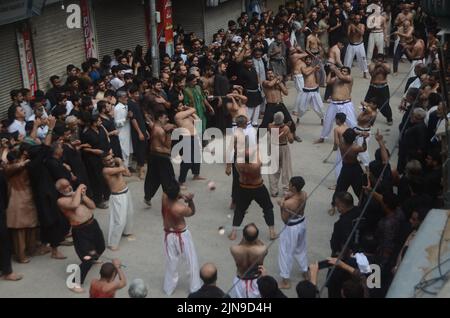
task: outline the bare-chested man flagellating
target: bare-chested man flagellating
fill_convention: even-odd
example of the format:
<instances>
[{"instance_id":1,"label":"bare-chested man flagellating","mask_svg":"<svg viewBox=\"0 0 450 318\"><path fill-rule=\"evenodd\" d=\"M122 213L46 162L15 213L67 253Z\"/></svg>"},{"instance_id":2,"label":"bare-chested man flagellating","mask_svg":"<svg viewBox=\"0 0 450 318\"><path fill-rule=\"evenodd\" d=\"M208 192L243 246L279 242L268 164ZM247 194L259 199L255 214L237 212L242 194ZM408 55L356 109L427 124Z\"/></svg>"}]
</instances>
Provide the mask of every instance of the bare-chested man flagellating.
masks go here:
<instances>
[{"instance_id":1,"label":"bare-chested man flagellating","mask_svg":"<svg viewBox=\"0 0 450 318\"><path fill-rule=\"evenodd\" d=\"M175 289L177 285L179 277L177 266L181 257L185 260L188 267L188 271L190 278L190 287L189 289L191 293L196 291L202 286L199 274L199 268L197 256L190 232L187 228L185 218L193 216L196 210L193 200L193 193L181 194L179 185L175 182L168 186L162 197L162 213L164 229L164 248L166 259L166 266L163 291L168 295L171 295Z\"/></svg>"},{"instance_id":2,"label":"bare-chested man flagellating","mask_svg":"<svg viewBox=\"0 0 450 318\"><path fill-rule=\"evenodd\" d=\"M101 256L105 249L105 243L103 235L98 223L93 215L93 211L96 207L94 203L90 198L86 196L86 186L82 184L74 191L69 181L65 179L59 179L56 183L57 191L61 194L57 202L58 206L64 215L68 220L72 228L72 234L75 251L82 262L80 266L80 286L75 281L75 285L71 290L77 293L83 293L82 283L83 284L88 272L94 263Z\"/></svg>"},{"instance_id":3,"label":"bare-chested man flagellating","mask_svg":"<svg viewBox=\"0 0 450 318\"><path fill-rule=\"evenodd\" d=\"M252 223L245 226L243 230L243 239L239 244L231 247L230 251L235 261L237 269L237 275L233 281L233 287L229 294L231 298L260 298L260 294L258 289L257 280L261 274L260 268L263 265L264 259L267 254L267 248L264 243L260 240L258 238L259 231L255 224Z\"/></svg>"},{"instance_id":4,"label":"bare-chested man flagellating","mask_svg":"<svg viewBox=\"0 0 450 318\"><path fill-rule=\"evenodd\" d=\"M119 250L119 243L122 236L126 236L130 240L135 239L132 235L134 219L134 209L131 194L124 179L123 174L127 172L127 168L123 164L121 158L114 158L112 154L107 154L103 156L103 175L111 191L111 195L109 200L110 216L110 220L108 238L108 247L113 251Z\"/></svg>"}]
</instances>

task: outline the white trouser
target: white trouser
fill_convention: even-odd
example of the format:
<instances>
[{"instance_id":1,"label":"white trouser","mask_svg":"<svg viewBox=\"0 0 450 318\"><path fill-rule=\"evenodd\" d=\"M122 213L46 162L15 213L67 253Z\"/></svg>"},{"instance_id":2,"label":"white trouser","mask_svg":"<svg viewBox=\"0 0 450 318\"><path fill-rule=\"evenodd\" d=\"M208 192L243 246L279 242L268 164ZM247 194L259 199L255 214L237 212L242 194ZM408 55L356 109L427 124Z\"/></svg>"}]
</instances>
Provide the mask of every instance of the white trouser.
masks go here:
<instances>
[{"instance_id":1,"label":"white trouser","mask_svg":"<svg viewBox=\"0 0 450 318\"><path fill-rule=\"evenodd\" d=\"M370 128L362 128L358 126L354 128L355 132L359 133L360 132L364 132L369 133L369 137L366 138L367 149L364 153L359 153L358 158L363 164L366 168L369 166L370 162L369 148L370 134ZM361 146L363 145L364 138L362 136L358 136L356 139L357 144Z\"/></svg>"},{"instance_id":2,"label":"white trouser","mask_svg":"<svg viewBox=\"0 0 450 318\"><path fill-rule=\"evenodd\" d=\"M124 167L129 168L129 162L130 154L124 151L123 147L121 150L122 150L122 156Z\"/></svg>"},{"instance_id":3,"label":"white trouser","mask_svg":"<svg viewBox=\"0 0 450 318\"><path fill-rule=\"evenodd\" d=\"M260 110L260 106L262 105L258 105L257 107L247 107L247 114L248 118L251 122L253 126L258 126L258 122Z\"/></svg>"},{"instance_id":4,"label":"white trouser","mask_svg":"<svg viewBox=\"0 0 450 318\"><path fill-rule=\"evenodd\" d=\"M411 62L411 66L408 76L408 78L414 77L416 76L415 71L416 64L417 65L422 63L423 64L425 63L425 59L420 59L422 60L414 60Z\"/></svg>"},{"instance_id":5,"label":"white trouser","mask_svg":"<svg viewBox=\"0 0 450 318\"><path fill-rule=\"evenodd\" d=\"M360 69L364 72L368 72L368 67L366 58L366 54L364 46L364 43L361 43L357 45L348 44L347 48L344 61L344 65L347 67L352 68L353 61L355 57L356 56Z\"/></svg>"},{"instance_id":6,"label":"white trouser","mask_svg":"<svg viewBox=\"0 0 450 318\"><path fill-rule=\"evenodd\" d=\"M233 280L233 287L230 292L229 294L231 298L261 298L258 287L257 282L257 278L256 278L252 280L243 280L236 276Z\"/></svg>"},{"instance_id":7,"label":"white trouser","mask_svg":"<svg viewBox=\"0 0 450 318\"><path fill-rule=\"evenodd\" d=\"M297 74L293 76L294 84L297 91L297 95L295 103L295 108L297 112L299 108L302 94L303 94L304 82L304 78L302 74Z\"/></svg>"},{"instance_id":8,"label":"white trouser","mask_svg":"<svg viewBox=\"0 0 450 318\"><path fill-rule=\"evenodd\" d=\"M340 174L342 167L342 159L340 150L338 147L338 150L336 152L335 171L336 180L337 180Z\"/></svg>"},{"instance_id":9,"label":"white trouser","mask_svg":"<svg viewBox=\"0 0 450 318\"><path fill-rule=\"evenodd\" d=\"M370 63L372 61L373 53L375 47L377 48L378 54L383 54L384 52L384 33L382 32L371 32L369 36L367 54L367 61Z\"/></svg>"},{"instance_id":10,"label":"white trouser","mask_svg":"<svg viewBox=\"0 0 450 318\"><path fill-rule=\"evenodd\" d=\"M303 216L302 219L292 220L288 223L296 225L286 225L286 228L280 233L280 241L278 261L280 270L280 276L285 279L289 279L291 272L294 258L299 265L300 269L303 273L308 272L307 246L306 235L306 222ZM299 220L301 223L296 224Z\"/></svg>"},{"instance_id":11,"label":"white trouser","mask_svg":"<svg viewBox=\"0 0 450 318\"><path fill-rule=\"evenodd\" d=\"M330 134L333 128L334 123L335 119L337 113L342 113L346 114L346 124L350 127L356 127L357 123L355 111L353 105L351 101L345 103L332 101L329 106L326 113L324 121L324 125L322 129L321 138L326 139Z\"/></svg>"},{"instance_id":12,"label":"white trouser","mask_svg":"<svg viewBox=\"0 0 450 318\"><path fill-rule=\"evenodd\" d=\"M118 247L122 234L126 234L127 235L132 234L134 217L134 211L131 194L127 188L125 193L117 194L111 194L109 201L110 216L110 220L108 236L108 246Z\"/></svg>"},{"instance_id":13,"label":"white trouser","mask_svg":"<svg viewBox=\"0 0 450 318\"><path fill-rule=\"evenodd\" d=\"M202 285L199 274L199 268L197 256L190 232L186 229L183 233L176 233L166 232L164 239L164 248L166 260L166 267L163 290L167 295L171 295L177 286L179 276L177 268L180 258L185 260L188 267L188 271L190 278L190 293L197 291Z\"/></svg>"},{"instance_id":14,"label":"white trouser","mask_svg":"<svg viewBox=\"0 0 450 318\"><path fill-rule=\"evenodd\" d=\"M324 119L324 107L322 99L319 92L319 90L317 87L317 91L306 91L310 89L303 88L303 92L300 96L300 100L298 104L295 106L297 106L297 110L299 114L299 117L301 117L305 114L311 104L313 107L313 109L320 119Z\"/></svg>"}]
</instances>

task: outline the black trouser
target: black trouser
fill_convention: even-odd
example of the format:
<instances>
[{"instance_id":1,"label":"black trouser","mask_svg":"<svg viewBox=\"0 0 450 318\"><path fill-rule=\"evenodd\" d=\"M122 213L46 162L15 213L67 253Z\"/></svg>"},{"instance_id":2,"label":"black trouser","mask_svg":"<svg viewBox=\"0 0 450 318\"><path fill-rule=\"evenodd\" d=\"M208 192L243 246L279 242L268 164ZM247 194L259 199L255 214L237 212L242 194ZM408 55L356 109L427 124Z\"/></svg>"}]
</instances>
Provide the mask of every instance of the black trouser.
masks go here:
<instances>
[{"instance_id":1,"label":"black trouser","mask_svg":"<svg viewBox=\"0 0 450 318\"><path fill-rule=\"evenodd\" d=\"M99 156L89 154L85 154L85 162L88 173L89 183L90 183L93 195L92 198L95 204L97 205L109 199L110 191L102 174L103 166L101 159Z\"/></svg>"},{"instance_id":2,"label":"black trouser","mask_svg":"<svg viewBox=\"0 0 450 318\"><path fill-rule=\"evenodd\" d=\"M233 222L233 226L237 227L241 225L244 218L245 213L254 199L263 210L264 217L265 221L268 226L274 226L274 220L273 205L271 201L269 193L264 184L261 187L255 188L250 189L240 186L237 192L236 201L236 207L234 213Z\"/></svg>"},{"instance_id":3,"label":"black trouser","mask_svg":"<svg viewBox=\"0 0 450 318\"><path fill-rule=\"evenodd\" d=\"M101 255L105 250L105 243L102 231L101 230L97 221L94 219L88 224L84 224L76 227L72 227L72 232L74 247L76 252L78 256L82 262L80 265L81 278L80 283L83 284L88 272L96 260L98 260ZM86 256L90 256L88 260L85 259Z\"/></svg>"},{"instance_id":4,"label":"black trouser","mask_svg":"<svg viewBox=\"0 0 450 318\"><path fill-rule=\"evenodd\" d=\"M394 51L393 64L393 72L396 73L398 72L398 68L399 62L402 57L404 53L404 49L402 45L400 44L399 43L395 52Z\"/></svg>"},{"instance_id":5,"label":"black trouser","mask_svg":"<svg viewBox=\"0 0 450 318\"><path fill-rule=\"evenodd\" d=\"M140 167L144 166L146 157L147 143L146 139L143 141L139 140L138 136L133 134L132 137L133 150L133 154L138 166Z\"/></svg>"},{"instance_id":6,"label":"black trouser","mask_svg":"<svg viewBox=\"0 0 450 318\"><path fill-rule=\"evenodd\" d=\"M387 85L383 87L375 87L371 85L370 85L367 93L365 99L366 102L373 98L375 98L378 109L387 120L388 122L392 122L392 110L389 103L390 97L390 93L389 86Z\"/></svg>"},{"instance_id":7,"label":"black trouser","mask_svg":"<svg viewBox=\"0 0 450 318\"><path fill-rule=\"evenodd\" d=\"M233 204L234 203L236 203L237 193L238 195L239 189L239 174L236 168L235 163L232 163L232 190L231 195ZM235 159L236 161L236 158Z\"/></svg>"},{"instance_id":8,"label":"black trouser","mask_svg":"<svg viewBox=\"0 0 450 318\"><path fill-rule=\"evenodd\" d=\"M291 115L286 107L283 103L275 104L271 103L267 103L262 122L259 127L260 128L268 128L268 125L273 122L275 113L280 112L284 113L284 123L287 124L288 122L292 122L291 123L289 127L292 133L295 135L296 127L291 116Z\"/></svg>"},{"instance_id":9,"label":"black trouser","mask_svg":"<svg viewBox=\"0 0 450 318\"><path fill-rule=\"evenodd\" d=\"M8 275L12 273L11 256L12 256L10 236L8 230L5 228L1 228L0 231L0 272L4 275Z\"/></svg>"},{"instance_id":10,"label":"black trouser","mask_svg":"<svg viewBox=\"0 0 450 318\"><path fill-rule=\"evenodd\" d=\"M188 171L191 170L194 176L198 176L200 173L201 150L199 136L183 136L182 143L182 148L180 154L183 160L180 165L179 183L185 183Z\"/></svg>"},{"instance_id":11,"label":"black trouser","mask_svg":"<svg viewBox=\"0 0 450 318\"><path fill-rule=\"evenodd\" d=\"M145 196L145 200L151 200L161 185L162 185L163 191L166 191L168 187L172 184L177 183L175 176L174 170L169 156L162 154L150 153L148 160L148 167L145 180L144 186Z\"/></svg>"},{"instance_id":12,"label":"black trouser","mask_svg":"<svg viewBox=\"0 0 450 318\"><path fill-rule=\"evenodd\" d=\"M337 193L342 192L346 192L349 188L351 186L356 195L359 197L362 191L363 183L363 179L364 173L359 163L348 164L344 162L339 176L337 180L337 185L335 191L333 195L332 203L333 207L335 203L335 197Z\"/></svg>"},{"instance_id":13,"label":"black trouser","mask_svg":"<svg viewBox=\"0 0 450 318\"><path fill-rule=\"evenodd\" d=\"M326 101L332 96L333 90L333 85L327 83L324 95L324 100ZM325 68L326 75L328 78L329 73L331 72L330 67L330 65L326 65Z\"/></svg>"}]
</instances>

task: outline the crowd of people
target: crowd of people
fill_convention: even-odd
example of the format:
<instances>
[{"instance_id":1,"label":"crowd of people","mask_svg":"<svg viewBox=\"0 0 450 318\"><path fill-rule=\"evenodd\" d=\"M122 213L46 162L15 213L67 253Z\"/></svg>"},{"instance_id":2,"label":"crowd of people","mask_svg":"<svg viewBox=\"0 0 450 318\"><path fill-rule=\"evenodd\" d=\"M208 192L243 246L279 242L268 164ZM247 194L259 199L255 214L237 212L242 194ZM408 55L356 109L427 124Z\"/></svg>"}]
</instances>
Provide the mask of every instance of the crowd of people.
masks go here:
<instances>
[{"instance_id":1,"label":"crowd of people","mask_svg":"<svg viewBox=\"0 0 450 318\"><path fill-rule=\"evenodd\" d=\"M122 237L134 241L134 209L126 178L134 174L144 182L143 198L148 207L161 186L166 265L163 291L170 296L179 282L177 266L181 258L186 258L190 276L190 297L218 297L247 298L286 297L281 290L291 288L291 276L294 258L305 278L295 286L300 298L318 297L317 274L324 267L335 267L327 279L328 297L384 297L409 243L430 209L442 207L442 160L439 130L446 121L439 74L437 26L433 18L425 14L417 2L322 0L306 8L301 0L280 7L278 14L266 10L253 0L250 12L244 12L209 39L202 39L177 27L174 55L161 54L159 79L152 76L151 55L138 45L134 51L115 49L114 55L86 61L80 67L68 64L65 77L55 75L50 78L51 88L46 91L13 90L7 119L1 122L0 219L0 269L4 279L14 281L23 277L12 270L12 256L20 263L29 263L31 256L51 253L52 259L65 259L58 246L73 244L80 261L81 279L71 290L81 293L86 276L92 265L100 261L104 249L119 250ZM237 267L237 274L228 294L217 287L217 264L208 263L199 268L196 251L185 219L195 214L194 194L187 192L187 174L191 171L195 180L203 180L200 162L194 160L206 143L201 137L210 126L221 130L232 129L234 140L246 137L245 161L226 163L225 173L232 176L230 208L234 210L233 225L229 238L234 241L241 230L243 240L229 249ZM290 148L301 141L302 117L311 106L323 127L315 143L323 143L331 136L336 154L336 183L329 213L340 213L330 238L330 257L322 264L308 264L305 213L308 195L304 190L306 179L293 175ZM393 125L388 75L397 76L399 62L408 59L411 66L399 111L403 113L397 165L393 164L382 134L372 128L379 112ZM247 210L253 199L260 206L272 240L279 239L279 282L267 274L263 264L269 248L259 237L259 230L254 223L241 227ZM279 168L269 176L269 188L264 183L257 143L258 127L278 131L276 144L280 149ZM103 264L99 280L93 280L90 287L90 297L111 297L128 283L118 260ZM358 113L355 108L352 92L355 74L358 70L367 80L367 95ZM382 288L368 289L365 279L371 272L369 264L379 264L382 275ZM172 162L172 149L176 143L186 144L191 151L183 153L178 180ZM105 238L94 214L96 208L110 210L110 225ZM287 108L282 97L289 94L287 83L292 80L297 92L295 106ZM280 233L275 233L273 197L279 205L284 226ZM137 281L129 293L146 296L145 283ZM368 145L373 137L378 145L375 155L370 154ZM183 128L180 138L174 141L171 135L178 128ZM352 68L355 57L359 68ZM351 186L356 197L347 192ZM388 59L393 58L392 72Z\"/></svg>"}]
</instances>

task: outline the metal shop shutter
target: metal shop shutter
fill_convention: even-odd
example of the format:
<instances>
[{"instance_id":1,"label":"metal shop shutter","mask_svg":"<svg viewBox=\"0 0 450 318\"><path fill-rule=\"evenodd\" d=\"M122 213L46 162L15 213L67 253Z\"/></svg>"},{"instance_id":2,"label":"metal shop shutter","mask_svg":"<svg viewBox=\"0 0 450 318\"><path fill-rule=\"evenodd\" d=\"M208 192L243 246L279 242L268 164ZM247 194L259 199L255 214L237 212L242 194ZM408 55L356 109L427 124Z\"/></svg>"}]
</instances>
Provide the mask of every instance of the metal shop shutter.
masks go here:
<instances>
[{"instance_id":1,"label":"metal shop shutter","mask_svg":"<svg viewBox=\"0 0 450 318\"><path fill-rule=\"evenodd\" d=\"M38 85L40 89L45 90L50 88L49 78L53 75L63 76L66 72L66 65L73 64L81 69L81 65L85 60L85 48L83 32L82 28L69 29L65 23L69 15L62 9L60 3L44 7L41 16L36 16L31 19L31 23L33 42L37 71ZM79 4L78 0L71 3Z\"/></svg>"},{"instance_id":2,"label":"metal shop shutter","mask_svg":"<svg viewBox=\"0 0 450 318\"><path fill-rule=\"evenodd\" d=\"M182 26L186 34L193 32L200 38L204 38L203 9L203 2L206 0L196 0L192 1L180 0L173 0L172 3L173 24L175 30L178 25Z\"/></svg>"},{"instance_id":3,"label":"metal shop shutter","mask_svg":"<svg viewBox=\"0 0 450 318\"><path fill-rule=\"evenodd\" d=\"M12 89L20 89L23 87L17 44L14 24L9 24L7 25L0 26L0 42L2 46L2 61L0 64L0 81L1 85L0 94L0 120L6 119L7 114L7 110L12 103L9 94Z\"/></svg>"},{"instance_id":4,"label":"metal shop shutter","mask_svg":"<svg viewBox=\"0 0 450 318\"><path fill-rule=\"evenodd\" d=\"M146 39L145 16L145 8L141 1L134 0L122 1L111 0L107 1L102 1L98 0L93 2L94 10L94 18L96 27L97 39L99 50L99 60L105 55L113 56L113 51L118 48L125 50L129 49L133 51L138 44L144 46L144 54L148 46Z\"/></svg>"},{"instance_id":5,"label":"metal shop shutter","mask_svg":"<svg viewBox=\"0 0 450 318\"><path fill-rule=\"evenodd\" d=\"M222 3L217 7L210 7L205 9L205 40L207 44L211 43L213 35L220 29L222 28L226 30L228 29L228 21L231 20L237 21L242 11L242 0L229 0L229 1Z\"/></svg>"}]
</instances>

